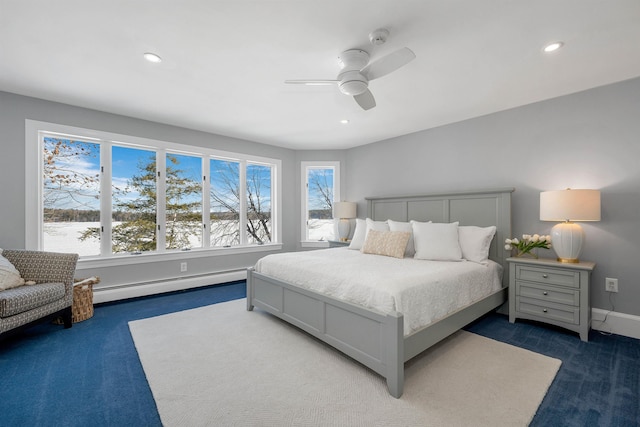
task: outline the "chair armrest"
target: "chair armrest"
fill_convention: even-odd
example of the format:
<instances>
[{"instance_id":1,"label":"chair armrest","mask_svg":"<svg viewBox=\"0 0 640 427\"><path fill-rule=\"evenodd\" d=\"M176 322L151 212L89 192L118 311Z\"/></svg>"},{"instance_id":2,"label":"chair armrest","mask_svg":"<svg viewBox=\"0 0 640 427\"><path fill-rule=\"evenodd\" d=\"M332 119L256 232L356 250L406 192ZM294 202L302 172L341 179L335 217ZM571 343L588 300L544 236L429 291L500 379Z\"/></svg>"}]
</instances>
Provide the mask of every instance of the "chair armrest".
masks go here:
<instances>
[{"instance_id":1,"label":"chair armrest","mask_svg":"<svg viewBox=\"0 0 640 427\"><path fill-rule=\"evenodd\" d=\"M64 283L69 290L73 287L75 271L78 258L78 254L72 253L64 253L40 251L20 250L11 250L5 249L2 253L15 267L26 281L34 281L37 283L47 283L51 282Z\"/></svg>"}]
</instances>

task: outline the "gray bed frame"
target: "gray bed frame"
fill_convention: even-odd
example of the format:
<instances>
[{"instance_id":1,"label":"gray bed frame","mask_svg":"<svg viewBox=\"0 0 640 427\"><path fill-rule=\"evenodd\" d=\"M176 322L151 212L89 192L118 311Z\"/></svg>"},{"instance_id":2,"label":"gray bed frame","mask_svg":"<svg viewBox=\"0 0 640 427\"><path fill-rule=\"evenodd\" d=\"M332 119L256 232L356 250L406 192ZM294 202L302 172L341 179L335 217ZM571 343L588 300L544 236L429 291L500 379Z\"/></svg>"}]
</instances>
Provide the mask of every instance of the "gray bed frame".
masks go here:
<instances>
[{"instance_id":1,"label":"gray bed frame","mask_svg":"<svg viewBox=\"0 0 640 427\"><path fill-rule=\"evenodd\" d=\"M247 311L258 307L294 325L330 345L386 378L388 388L391 395L398 399L402 394L404 385L404 363L481 316L499 307L507 300L508 270L503 242L505 238L511 237L511 195L513 188L436 194L402 197L367 197L367 217L377 220L455 222L459 221L460 225L497 226L497 231L490 248L490 258L504 266L503 289L426 326L408 336L403 336L403 314L398 312L387 314L335 299L259 273L249 268L247 278Z\"/></svg>"}]
</instances>

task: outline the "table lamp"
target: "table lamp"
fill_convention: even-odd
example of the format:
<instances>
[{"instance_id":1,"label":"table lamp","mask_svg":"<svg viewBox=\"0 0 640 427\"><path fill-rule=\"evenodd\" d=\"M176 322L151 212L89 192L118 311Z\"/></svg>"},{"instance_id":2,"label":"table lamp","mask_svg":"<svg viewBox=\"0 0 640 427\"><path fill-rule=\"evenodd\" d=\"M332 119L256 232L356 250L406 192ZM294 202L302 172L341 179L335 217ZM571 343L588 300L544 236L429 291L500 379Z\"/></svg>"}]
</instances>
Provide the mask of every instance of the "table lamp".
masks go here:
<instances>
[{"instance_id":1,"label":"table lamp","mask_svg":"<svg viewBox=\"0 0 640 427\"><path fill-rule=\"evenodd\" d=\"M357 204L354 202L349 202L344 201L340 202L334 202L333 207L333 218L339 218L338 227L339 241L347 241L350 233L350 219L356 218L356 210Z\"/></svg>"},{"instance_id":2,"label":"table lamp","mask_svg":"<svg viewBox=\"0 0 640 427\"><path fill-rule=\"evenodd\" d=\"M573 221L601 221L601 199L599 190L577 189L568 189L555 191L540 192L540 221L564 221L552 227L551 234L552 246L558 257L558 261L568 263L578 263L584 239L584 233L581 226Z\"/></svg>"}]
</instances>

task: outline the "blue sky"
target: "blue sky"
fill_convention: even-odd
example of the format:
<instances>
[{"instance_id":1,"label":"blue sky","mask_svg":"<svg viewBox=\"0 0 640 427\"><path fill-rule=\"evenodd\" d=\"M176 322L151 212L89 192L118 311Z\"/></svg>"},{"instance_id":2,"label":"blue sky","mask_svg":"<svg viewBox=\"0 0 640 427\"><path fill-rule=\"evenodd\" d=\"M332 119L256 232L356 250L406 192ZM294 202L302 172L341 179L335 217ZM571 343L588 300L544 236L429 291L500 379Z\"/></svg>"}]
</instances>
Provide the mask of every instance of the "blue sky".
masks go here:
<instances>
[{"instance_id":1,"label":"blue sky","mask_svg":"<svg viewBox=\"0 0 640 427\"><path fill-rule=\"evenodd\" d=\"M141 173L138 166L143 166L154 160L156 154L154 151L114 145L112 149L112 185L120 189L128 188L128 183L133 176ZM73 171L82 175L93 176L99 173L100 166L99 155L99 144L90 142L76 142L74 146L82 149L82 155L62 156L56 157L55 167L64 171ZM228 191L229 186L238 186L238 162L215 159L210 159L211 187L221 195L232 198ZM67 198L56 203L54 207L61 208L88 209L99 209L99 185L95 183L81 188L77 185L69 184L66 189L75 189L80 195L71 200ZM202 175L202 162L200 157L180 154L169 154L178 158L179 162L175 167L182 171L182 176L200 182ZM247 176L258 176L261 183L261 198L270 205L270 192L266 186L270 184L270 168L267 166L248 164ZM123 197L134 199L140 196L129 186L130 193ZM45 148L51 148L53 139L45 137ZM196 201L200 196L191 196L192 200L186 201ZM226 171L226 175L222 175L220 171ZM168 167L173 165L167 160Z\"/></svg>"}]
</instances>

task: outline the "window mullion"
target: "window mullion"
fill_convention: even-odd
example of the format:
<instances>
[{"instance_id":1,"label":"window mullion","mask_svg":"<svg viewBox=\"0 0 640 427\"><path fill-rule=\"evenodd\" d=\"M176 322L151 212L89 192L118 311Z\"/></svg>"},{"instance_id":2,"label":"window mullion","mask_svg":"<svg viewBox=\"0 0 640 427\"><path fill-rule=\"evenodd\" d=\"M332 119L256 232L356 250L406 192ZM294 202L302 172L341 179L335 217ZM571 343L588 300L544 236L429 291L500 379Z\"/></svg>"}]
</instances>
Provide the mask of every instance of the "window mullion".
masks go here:
<instances>
[{"instance_id":1,"label":"window mullion","mask_svg":"<svg viewBox=\"0 0 640 427\"><path fill-rule=\"evenodd\" d=\"M156 250L163 253L166 249L166 149L158 149L156 152Z\"/></svg>"},{"instance_id":2,"label":"window mullion","mask_svg":"<svg viewBox=\"0 0 640 427\"><path fill-rule=\"evenodd\" d=\"M112 254L112 223L113 219L112 187L112 144L107 142L102 142L100 145L100 161L101 165L100 186L100 225L101 229L100 238L100 252L102 256Z\"/></svg>"},{"instance_id":3,"label":"window mullion","mask_svg":"<svg viewBox=\"0 0 640 427\"><path fill-rule=\"evenodd\" d=\"M239 162L239 226L240 245L248 245L247 226L248 219L247 218L248 213L247 208L247 162L243 160Z\"/></svg>"},{"instance_id":4,"label":"window mullion","mask_svg":"<svg viewBox=\"0 0 640 427\"><path fill-rule=\"evenodd\" d=\"M202 157L202 169L203 173L202 184L202 225L203 231L202 235L203 247L206 248L211 246L210 229L211 219L211 199L210 195L211 187L211 174L210 165L211 163L208 157Z\"/></svg>"}]
</instances>

